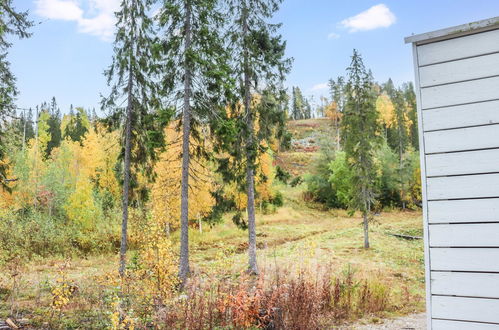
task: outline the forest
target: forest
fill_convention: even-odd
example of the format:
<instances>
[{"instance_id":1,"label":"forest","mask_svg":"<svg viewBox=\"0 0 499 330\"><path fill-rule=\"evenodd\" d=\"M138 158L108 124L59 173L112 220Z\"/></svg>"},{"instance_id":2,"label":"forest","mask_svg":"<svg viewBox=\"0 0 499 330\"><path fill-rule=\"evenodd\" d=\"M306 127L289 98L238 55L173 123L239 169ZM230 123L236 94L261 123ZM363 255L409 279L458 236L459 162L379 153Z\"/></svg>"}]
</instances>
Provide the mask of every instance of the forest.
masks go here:
<instances>
[{"instance_id":1,"label":"forest","mask_svg":"<svg viewBox=\"0 0 499 330\"><path fill-rule=\"evenodd\" d=\"M354 49L344 76L330 78L327 94L317 103L305 96L299 87L285 84L294 59L286 57L286 43L273 19L282 0L174 0L161 3L150 0L123 0L118 12L113 59L104 73L111 92L101 98L101 110L73 106L61 110L55 96L27 109L17 107L16 79L7 58L12 42L30 37L34 23L28 12L18 12L10 0L0 1L0 318L7 326L34 329L321 329L358 322L378 323L383 318L423 311L424 289L421 212L421 199L416 98L412 81L396 87L392 80L377 82L358 51Z\"/></svg>"}]
</instances>

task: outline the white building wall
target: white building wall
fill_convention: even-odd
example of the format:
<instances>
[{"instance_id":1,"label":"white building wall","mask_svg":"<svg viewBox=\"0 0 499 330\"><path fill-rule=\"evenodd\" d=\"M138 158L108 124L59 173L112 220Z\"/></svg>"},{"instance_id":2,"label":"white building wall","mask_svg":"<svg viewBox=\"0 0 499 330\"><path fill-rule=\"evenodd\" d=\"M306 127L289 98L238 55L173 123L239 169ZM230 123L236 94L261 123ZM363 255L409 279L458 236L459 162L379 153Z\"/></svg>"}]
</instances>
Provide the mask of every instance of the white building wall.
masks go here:
<instances>
[{"instance_id":1,"label":"white building wall","mask_svg":"<svg viewBox=\"0 0 499 330\"><path fill-rule=\"evenodd\" d=\"M467 33L456 28L408 38L413 43L420 131L424 221L428 317L429 329L499 329L499 27L497 18L474 24ZM480 27L473 32L473 26Z\"/></svg>"}]
</instances>

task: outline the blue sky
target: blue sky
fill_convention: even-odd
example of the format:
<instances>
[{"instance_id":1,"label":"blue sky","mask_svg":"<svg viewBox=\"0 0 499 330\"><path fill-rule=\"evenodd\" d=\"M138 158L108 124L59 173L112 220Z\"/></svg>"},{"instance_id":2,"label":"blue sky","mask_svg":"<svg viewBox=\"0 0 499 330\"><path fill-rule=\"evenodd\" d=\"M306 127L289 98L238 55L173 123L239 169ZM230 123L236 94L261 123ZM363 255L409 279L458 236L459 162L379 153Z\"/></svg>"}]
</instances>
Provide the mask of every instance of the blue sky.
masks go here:
<instances>
[{"instance_id":1,"label":"blue sky","mask_svg":"<svg viewBox=\"0 0 499 330\"><path fill-rule=\"evenodd\" d=\"M349 63L353 48L358 49L363 56L366 66L372 70L377 81L386 81L390 76L396 84L413 80L412 51L410 46L404 44L403 38L413 33L421 33L491 17L499 16L499 0L392 0L382 1L360 0L341 1L337 0L285 0L274 21L284 23L281 31L287 42L287 54L294 59L293 69L287 80L287 86L299 86L306 95L313 95L317 101L321 94L327 95L325 84L329 78L343 75ZM18 107L32 107L55 96L63 112L67 112L70 105L99 108L100 94L107 94L106 82L102 72L110 63L112 55L113 11L118 8L119 0L13 0L18 10L29 10L33 20L38 23L34 29L32 38L15 42L9 54L13 72L17 76L19 92Z\"/></svg>"}]
</instances>

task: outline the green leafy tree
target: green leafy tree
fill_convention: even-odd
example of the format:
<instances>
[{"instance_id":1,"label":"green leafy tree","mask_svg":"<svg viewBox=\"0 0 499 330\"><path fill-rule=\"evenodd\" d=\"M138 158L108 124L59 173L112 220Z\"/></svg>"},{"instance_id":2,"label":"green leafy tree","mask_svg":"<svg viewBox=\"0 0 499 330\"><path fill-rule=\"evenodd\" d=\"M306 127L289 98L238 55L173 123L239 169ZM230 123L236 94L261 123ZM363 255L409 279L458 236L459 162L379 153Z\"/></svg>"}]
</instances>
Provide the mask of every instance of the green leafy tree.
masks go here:
<instances>
[{"instance_id":1,"label":"green leafy tree","mask_svg":"<svg viewBox=\"0 0 499 330\"><path fill-rule=\"evenodd\" d=\"M352 169L353 197L351 203L352 209L358 210L362 213L364 230L364 247L369 249L369 222L371 218L371 209L375 199L375 183L376 177L375 152L379 143L378 113L376 109L376 95L373 90L373 79L371 73L367 71L358 52L354 50L350 67L348 69L348 80L346 86L346 101L343 118L341 124L341 138L347 159Z\"/></svg>"},{"instance_id":2,"label":"green leafy tree","mask_svg":"<svg viewBox=\"0 0 499 330\"><path fill-rule=\"evenodd\" d=\"M407 110L408 118L411 122L410 129L410 141L412 145L415 150L419 150L418 120L417 113L416 96L413 84L412 82L402 84L402 89L404 96L405 101L407 105Z\"/></svg>"},{"instance_id":3,"label":"green leafy tree","mask_svg":"<svg viewBox=\"0 0 499 330\"><path fill-rule=\"evenodd\" d=\"M239 165L234 168L245 169L245 179L244 183L247 196L247 208L249 244L248 252L249 256L249 264L248 271L253 274L258 274L256 255L255 191L255 173L256 161L259 152L265 152L265 142L276 133L280 135L284 131L278 128L285 118L286 114L282 110L281 104L285 99L285 92L282 83L291 66L291 60L285 58L285 44L278 32L280 25L268 23L281 4L281 0L230 0L229 9L235 19L229 30L232 51L234 79L239 83L234 104L242 104L242 111L238 111L237 105L230 108L234 111L232 115L235 135L232 136L232 147L229 151L234 161ZM261 102L251 102L255 93L259 93L261 97ZM238 146L244 146L244 150L233 150L242 148ZM234 178L241 179L237 174Z\"/></svg>"},{"instance_id":4,"label":"green leafy tree","mask_svg":"<svg viewBox=\"0 0 499 330\"><path fill-rule=\"evenodd\" d=\"M350 201L354 198L353 191L353 186L351 185L352 179L352 170L349 165L347 161L346 156L344 152L340 151L335 154L335 159L331 162L329 167L330 173L329 182L331 183L338 205L339 206L344 208L349 206Z\"/></svg>"},{"instance_id":5,"label":"green leafy tree","mask_svg":"<svg viewBox=\"0 0 499 330\"><path fill-rule=\"evenodd\" d=\"M153 32L154 27L152 19L148 16L153 0L122 0L120 11L116 12L117 22L117 31L114 44L114 54L112 63L105 74L111 87L110 96L102 100L102 108L111 110L106 122L109 126L122 129L121 143L122 147L120 155L123 190L122 201L122 224L119 273L123 277L125 272L126 262L129 199L136 182L136 174L141 172L147 177L153 177L153 164L157 158L157 149L162 147L163 139L163 129L157 125L164 114L159 109L159 103L157 99L157 48L154 42Z\"/></svg>"},{"instance_id":6,"label":"green leafy tree","mask_svg":"<svg viewBox=\"0 0 499 330\"><path fill-rule=\"evenodd\" d=\"M6 136L4 135L7 117L12 116L15 110L14 102L18 92L16 86L16 79L10 68L10 64L7 59L8 51L12 45L11 40L12 36L23 38L28 38L30 35L29 30L33 24L28 18L28 12L17 12L12 4L12 0L2 0L0 3L0 185L8 189L7 184L10 181L6 178L7 164L4 162L6 154L6 149L5 142Z\"/></svg>"},{"instance_id":7,"label":"green leafy tree","mask_svg":"<svg viewBox=\"0 0 499 330\"><path fill-rule=\"evenodd\" d=\"M182 137L181 200L180 221L181 232L179 274L182 286L190 273L189 258L189 230L188 226L189 212L189 182L190 176L196 176L191 170L192 155L195 159L208 157L204 145L205 138L202 128L212 118L224 109L220 104L221 92L226 82L228 69L227 56L220 33L222 17L216 0L175 0L165 1L159 15L161 27L164 33L162 38L164 62L162 66L164 91L169 97L181 120ZM198 148L192 148L191 139L198 141Z\"/></svg>"}]
</instances>

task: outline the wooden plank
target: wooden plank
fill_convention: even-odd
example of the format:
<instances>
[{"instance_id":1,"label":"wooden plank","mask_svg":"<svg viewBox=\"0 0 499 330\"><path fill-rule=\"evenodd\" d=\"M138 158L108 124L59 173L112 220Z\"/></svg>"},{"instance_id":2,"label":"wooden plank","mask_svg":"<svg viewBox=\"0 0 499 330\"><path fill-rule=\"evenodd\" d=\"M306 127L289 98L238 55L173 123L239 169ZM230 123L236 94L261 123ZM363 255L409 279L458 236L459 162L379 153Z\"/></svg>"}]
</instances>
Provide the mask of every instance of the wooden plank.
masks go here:
<instances>
[{"instance_id":1,"label":"wooden plank","mask_svg":"<svg viewBox=\"0 0 499 330\"><path fill-rule=\"evenodd\" d=\"M455 128L492 124L496 124L499 123L499 101L490 101L488 102L482 102L463 105L440 108L423 111L423 118L425 131L437 130Z\"/></svg>"},{"instance_id":2,"label":"wooden plank","mask_svg":"<svg viewBox=\"0 0 499 330\"><path fill-rule=\"evenodd\" d=\"M440 320L434 319L432 322L432 330L464 330L462 329L470 330L499 330L499 325L497 324L484 323L468 322L459 321L445 320Z\"/></svg>"},{"instance_id":3,"label":"wooden plank","mask_svg":"<svg viewBox=\"0 0 499 330\"><path fill-rule=\"evenodd\" d=\"M494 148L499 147L499 125L492 125L488 126L484 126L463 128L451 130L427 132L424 136L426 153L437 153L446 152L465 151L479 149Z\"/></svg>"},{"instance_id":4,"label":"wooden plank","mask_svg":"<svg viewBox=\"0 0 499 330\"><path fill-rule=\"evenodd\" d=\"M433 318L480 322L499 323L499 300L495 299L472 298L437 296L432 296L432 310Z\"/></svg>"},{"instance_id":5,"label":"wooden plank","mask_svg":"<svg viewBox=\"0 0 499 330\"><path fill-rule=\"evenodd\" d=\"M499 199L490 199L464 200L442 201L428 201L428 217L429 223L435 224L438 223L449 223L472 222L499 222Z\"/></svg>"},{"instance_id":6,"label":"wooden plank","mask_svg":"<svg viewBox=\"0 0 499 330\"><path fill-rule=\"evenodd\" d=\"M487 150L453 153L436 154L426 155L427 169L427 176L433 176L460 175L467 174L477 174L484 173L499 172L499 149L490 149L492 150Z\"/></svg>"},{"instance_id":7,"label":"wooden plank","mask_svg":"<svg viewBox=\"0 0 499 330\"><path fill-rule=\"evenodd\" d=\"M439 107L443 107L455 105L499 99L499 77L491 77L482 79L432 87L423 88L421 89L422 99L422 109L429 109Z\"/></svg>"},{"instance_id":8,"label":"wooden plank","mask_svg":"<svg viewBox=\"0 0 499 330\"><path fill-rule=\"evenodd\" d=\"M481 175L462 176L450 177L435 177L427 179L428 200L451 199L485 198L490 197L499 197L499 174L483 174Z\"/></svg>"},{"instance_id":9,"label":"wooden plank","mask_svg":"<svg viewBox=\"0 0 499 330\"><path fill-rule=\"evenodd\" d=\"M430 226L430 247L499 247L499 223L490 223L488 224L436 224ZM498 286L499 289L499 282L497 282Z\"/></svg>"},{"instance_id":10,"label":"wooden plank","mask_svg":"<svg viewBox=\"0 0 499 330\"><path fill-rule=\"evenodd\" d=\"M425 87L442 84L454 83L473 79L477 79L499 75L499 53L498 53L470 58L426 66L420 68L420 81L421 87Z\"/></svg>"},{"instance_id":11,"label":"wooden plank","mask_svg":"<svg viewBox=\"0 0 499 330\"><path fill-rule=\"evenodd\" d=\"M493 31L481 33L463 37L441 41L424 45L418 46L418 51L419 65L422 66L434 63L442 62L460 59L499 51L499 30L493 30Z\"/></svg>"},{"instance_id":12,"label":"wooden plank","mask_svg":"<svg viewBox=\"0 0 499 330\"><path fill-rule=\"evenodd\" d=\"M482 272L499 272L499 248L430 248L431 269L435 271L459 271Z\"/></svg>"},{"instance_id":13,"label":"wooden plank","mask_svg":"<svg viewBox=\"0 0 499 330\"><path fill-rule=\"evenodd\" d=\"M431 283L432 293L438 295L448 295L474 297L491 298L499 298L499 274L491 273L439 272L431 272Z\"/></svg>"}]
</instances>

